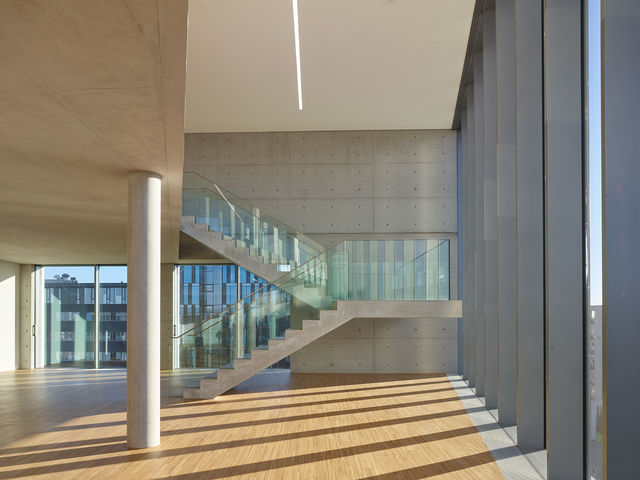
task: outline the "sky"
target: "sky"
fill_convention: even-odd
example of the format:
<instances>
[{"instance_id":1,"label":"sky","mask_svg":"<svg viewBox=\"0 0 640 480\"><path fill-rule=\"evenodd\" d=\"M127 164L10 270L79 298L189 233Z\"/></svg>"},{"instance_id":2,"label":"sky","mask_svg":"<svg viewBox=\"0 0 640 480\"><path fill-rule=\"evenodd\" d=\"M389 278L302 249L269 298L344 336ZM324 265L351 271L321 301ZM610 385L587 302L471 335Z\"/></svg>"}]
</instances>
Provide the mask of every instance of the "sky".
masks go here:
<instances>
[{"instance_id":1,"label":"sky","mask_svg":"<svg viewBox=\"0 0 640 480\"><path fill-rule=\"evenodd\" d=\"M86 283L94 281L94 275L93 266L45 266L45 279L51 279L56 275L60 275L67 272L71 277L76 277L79 283ZM100 266L100 281L106 283L111 283L126 282L126 266Z\"/></svg>"},{"instance_id":2,"label":"sky","mask_svg":"<svg viewBox=\"0 0 640 480\"><path fill-rule=\"evenodd\" d=\"M588 9L588 108L589 121L588 125L589 215L589 236L590 246L589 250L590 300L590 305L602 305L602 203L601 148L601 54L600 31L600 0L589 0Z\"/></svg>"}]
</instances>

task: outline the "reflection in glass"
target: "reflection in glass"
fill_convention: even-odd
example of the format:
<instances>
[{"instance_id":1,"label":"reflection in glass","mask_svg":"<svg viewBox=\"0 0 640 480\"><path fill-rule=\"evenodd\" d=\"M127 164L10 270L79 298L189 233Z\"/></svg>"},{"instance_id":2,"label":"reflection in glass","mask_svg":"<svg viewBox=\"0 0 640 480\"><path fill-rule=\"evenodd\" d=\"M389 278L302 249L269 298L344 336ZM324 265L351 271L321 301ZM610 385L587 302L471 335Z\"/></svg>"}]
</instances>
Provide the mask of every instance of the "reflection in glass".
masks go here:
<instances>
[{"instance_id":1,"label":"reflection in glass","mask_svg":"<svg viewBox=\"0 0 640 480\"><path fill-rule=\"evenodd\" d=\"M99 313L100 317L99 328L99 368L126 367L127 349L127 271L126 266L99 266Z\"/></svg>"},{"instance_id":2,"label":"reflection in glass","mask_svg":"<svg viewBox=\"0 0 640 480\"><path fill-rule=\"evenodd\" d=\"M214 368L231 362L231 349L233 332L228 320L224 320L214 327L204 329L198 326L208 318L234 304L238 301L237 270L236 265L183 265L179 267L180 285L180 333L191 330L189 334L182 336L180 340L180 356L179 367L184 368ZM205 345L211 346L206 348L200 348Z\"/></svg>"},{"instance_id":3,"label":"reflection in glass","mask_svg":"<svg viewBox=\"0 0 640 480\"><path fill-rule=\"evenodd\" d=\"M67 266L69 267L44 267L45 285L45 320L44 365L49 366L56 366L93 368L95 359L94 353L95 305L94 268L90 267Z\"/></svg>"},{"instance_id":4,"label":"reflection in glass","mask_svg":"<svg viewBox=\"0 0 640 480\"><path fill-rule=\"evenodd\" d=\"M239 273L243 298L242 309L236 314L236 319L239 323L238 356L249 352L255 347L267 346L269 338L284 337L286 329L290 328L290 295L248 271L239 267ZM273 365L278 368L290 368L288 357ZM252 302L253 296L259 290L261 302L256 303Z\"/></svg>"}]
</instances>

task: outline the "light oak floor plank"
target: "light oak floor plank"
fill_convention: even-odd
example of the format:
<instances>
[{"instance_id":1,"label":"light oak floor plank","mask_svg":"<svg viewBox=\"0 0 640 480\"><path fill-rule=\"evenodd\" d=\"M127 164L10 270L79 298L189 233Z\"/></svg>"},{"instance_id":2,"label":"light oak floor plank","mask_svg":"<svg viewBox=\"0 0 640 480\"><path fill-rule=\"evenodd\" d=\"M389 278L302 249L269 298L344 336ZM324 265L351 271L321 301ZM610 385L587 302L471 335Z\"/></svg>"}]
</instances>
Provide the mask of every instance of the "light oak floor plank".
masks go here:
<instances>
[{"instance_id":1,"label":"light oak floor plank","mask_svg":"<svg viewBox=\"0 0 640 480\"><path fill-rule=\"evenodd\" d=\"M290 374L286 371L265 371L216 399L184 403L181 399L167 397L169 373L163 372L162 444L154 449L126 450L125 372L121 370L41 370L0 373L0 478L57 479L216 479L220 478L265 479L415 479L422 478L488 480L504 478L446 376L436 375L359 374L355 375Z\"/></svg>"}]
</instances>

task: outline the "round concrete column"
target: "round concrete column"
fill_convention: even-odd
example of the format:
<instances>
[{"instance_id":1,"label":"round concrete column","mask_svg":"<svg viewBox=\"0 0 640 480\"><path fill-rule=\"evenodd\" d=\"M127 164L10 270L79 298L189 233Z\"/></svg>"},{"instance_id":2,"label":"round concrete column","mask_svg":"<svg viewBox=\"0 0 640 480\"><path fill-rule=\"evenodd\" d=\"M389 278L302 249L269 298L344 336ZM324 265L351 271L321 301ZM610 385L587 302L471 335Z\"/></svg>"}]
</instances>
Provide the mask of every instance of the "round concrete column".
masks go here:
<instances>
[{"instance_id":1,"label":"round concrete column","mask_svg":"<svg viewBox=\"0 0 640 480\"><path fill-rule=\"evenodd\" d=\"M135 172L128 174L128 265L127 276L128 288L127 311L127 446L134 449L151 447L160 444L160 271L161 223L161 177L152 172Z\"/></svg>"}]
</instances>

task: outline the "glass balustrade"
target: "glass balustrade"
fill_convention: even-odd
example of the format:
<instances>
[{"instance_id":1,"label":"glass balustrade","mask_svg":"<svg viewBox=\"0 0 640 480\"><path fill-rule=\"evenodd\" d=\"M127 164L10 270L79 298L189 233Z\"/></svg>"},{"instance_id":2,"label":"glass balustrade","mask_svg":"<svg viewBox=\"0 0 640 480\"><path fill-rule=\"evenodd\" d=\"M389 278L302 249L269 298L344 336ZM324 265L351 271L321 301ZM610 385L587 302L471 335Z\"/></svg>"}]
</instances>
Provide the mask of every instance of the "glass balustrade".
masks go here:
<instances>
[{"instance_id":1,"label":"glass balustrade","mask_svg":"<svg viewBox=\"0 0 640 480\"><path fill-rule=\"evenodd\" d=\"M238 247L247 247L251 255L261 255L266 263L282 265L283 271L292 269L318 255L324 251L324 247L303 234L260 209L224 190L216 184L196 173L185 172L183 180L183 192L182 215L195 217L197 223L208 225L211 230L222 233L226 238L233 239Z\"/></svg>"},{"instance_id":2,"label":"glass balustrade","mask_svg":"<svg viewBox=\"0 0 640 480\"><path fill-rule=\"evenodd\" d=\"M178 336L180 340L181 356L193 356L193 364L208 368L231 367L235 358L245 358L254 348L266 348L270 339L284 337L287 328L301 329L303 320L319 319L319 311L334 309L337 300L449 300L449 240L416 239L412 240L381 240L345 241L334 248L316 256L271 283L263 285L234 304L198 323L185 326Z\"/></svg>"}]
</instances>

